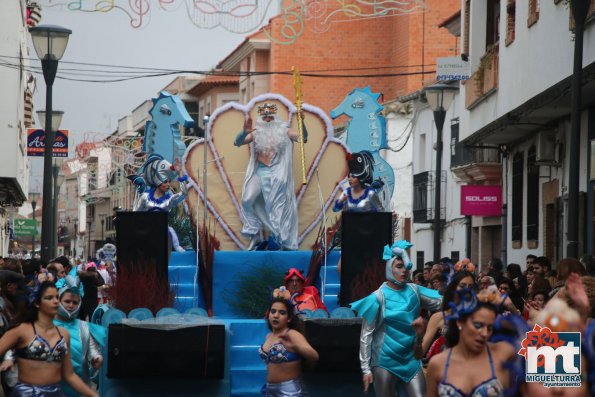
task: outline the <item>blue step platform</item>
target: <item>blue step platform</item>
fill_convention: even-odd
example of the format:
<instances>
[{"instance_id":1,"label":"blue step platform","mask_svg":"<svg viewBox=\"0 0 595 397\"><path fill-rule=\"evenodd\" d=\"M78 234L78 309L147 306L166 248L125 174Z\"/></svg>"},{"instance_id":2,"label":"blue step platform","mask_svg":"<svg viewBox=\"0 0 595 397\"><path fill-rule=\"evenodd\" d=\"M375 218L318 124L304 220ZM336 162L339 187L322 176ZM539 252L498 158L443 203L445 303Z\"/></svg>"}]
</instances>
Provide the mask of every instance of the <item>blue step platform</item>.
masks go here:
<instances>
[{"instance_id":1,"label":"blue step platform","mask_svg":"<svg viewBox=\"0 0 595 397\"><path fill-rule=\"evenodd\" d=\"M184 252L172 252L171 254L168 272L168 276L170 284L170 288L174 291L175 295L174 307L182 312L192 307L204 307L204 300L198 286L194 281L198 277L197 260L197 253L194 251L188 251Z\"/></svg>"},{"instance_id":2,"label":"blue step platform","mask_svg":"<svg viewBox=\"0 0 595 397\"><path fill-rule=\"evenodd\" d=\"M266 368L264 364L260 359L258 355L258 347L261 345L269 331L264 320L236 320L230 323L229 329L230 339L229 353L230 359L229 363L230 371L230 397L257 397L262 396L261 389L266 382Z\"/></svg>"},{"instance_id":3,"label":"blue step platform","mask_svg":"<svg viewBox=\"0 0 595 397\"><path fill-rule=\"evenodd\" d=\"M253 271L254 268L262 269L261 266L285 270L294 267L307 271L311 255L311 251L259 251L255 252L235 251L216 251L215 256L215 263L213 271L213 316L220 318L242 318L229 307L227 301L222 298L244 273ZM200 286L195 284L195 276L198 280L196 251L187 251L182 253L172 252L169 267L169 282L175 294L174 307L183 312L192 307L205 307L204 299L200 290ZM322 299L330 312L337 307L340 282L337 270L337 265L340 255L340 251L333 251L328 255L327 260L326 273L323 265L320 270L320 275L315 285L319 289ZM268 287L274 288L282 285L283 280L279 280L278 285L272 285ZM322 285L325 280L324 289Z\"/></svg>"}]
</instances>

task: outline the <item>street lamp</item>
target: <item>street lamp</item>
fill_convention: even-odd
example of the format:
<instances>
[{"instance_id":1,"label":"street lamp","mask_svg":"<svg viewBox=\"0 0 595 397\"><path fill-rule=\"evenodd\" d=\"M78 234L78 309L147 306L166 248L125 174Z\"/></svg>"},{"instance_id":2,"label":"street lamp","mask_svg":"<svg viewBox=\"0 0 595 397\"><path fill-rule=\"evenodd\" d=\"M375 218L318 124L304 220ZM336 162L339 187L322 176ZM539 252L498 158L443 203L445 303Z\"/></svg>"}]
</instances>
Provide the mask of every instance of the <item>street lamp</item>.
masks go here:
<instances>
[{"instance_id":1,"label":"street lamp","mask_svg":"<svg viewBox=\"0 0 595 397\"><path fill-rule=\"evenodd\" d=\"M434 119L437 130L436 153L435 176L434 214L433 223L433 237L434 257L435 263L439 263L441 255L440 252L440 234L441 224L440 208L441 197L442 149L442 132L447 110L454 99L455 92L459 88L448 84L438 83L425 88L425 93L427 101L434 114Z\"/></svg>"},{"instance_id":2,"label":"street lamp","mask_svg":"<svg viewBox=\"0 0 595 397\"><path fill-rule=\"evenodd\" d=\"M51 123L51 128L52 134L55 138L55 132L59 129L64 113L63 111L53 110L50 115ZM53 208L52 215L48 222L50 230L55 231L56 225L55 207L56 202L52 195L49 196L52 198L50 209ZM55 257L55 237L53 231L50 236L48 255L50 259ZM41 110L36 112L37 113L40 124L47 120L47 116L46 111ZM43 225L45 211L42 207L42 256L43 254L43 235L45 228ZM55 192L55 184L56 172L52 165L52 168L54 183L53 191ZM45 152L44 154L44 190L45 188ZM45 190L43 196L45 205ZM50 165L53 158L52 156L50 159ZM47 143L44 138L44 144Z\"/></svg>"},{"instance_id":3,"label":"street lamp","mask_svg":"<svg viewBox=\"0 0 595 397\"><path fill-rule=\"evenodd\" d=\"M37 200L39 199L40 195L39 193L29 193L29 196L32 209L32 218L34 222L34 228L32 239L32 244L31 257L34 258L35 254L35 241L37 232L36 215Z\"/></svg>"},{"instance_id":4,"label":"street lamp","mask_svg":"<svg viewBox=\"0 0 595 397\"><path fill-rule=\"evenodd\" d=\"M52 221L52 177L51 173L52 161L52 151L54 143L55 132L58 128L53 129L52 120L53 116L52 105L52 88L58 68L58 63L65 51L71 31L62 27L50 25L39 25L29 29L32 39L33 45L38 56L41 61L44 78L46 85L46 106L44 130L45 134L44 143L45 145L44 152L43 190L42 215L41 259L47 262L50 260L51 242L53 228Z\"/></svg>"},{"instance_id":5,"label":"street lamp","mask_svg":"<svg viewBox=\"0 0 595 397\"><path fill-rule=\"evenodd\" d=\"M78 236L78 225L76 221L75 221L73 225L74 235L74 242L72 250L71 248L72 254L72 256L75 257L77 256L77 252Z\"/></svg>"},{"instance_id":6,"label":"street lamp","mask_svg":"<svg viewBox=\"0 0 595 397\"><path fill-rule=\"evenodd\" d=\"M105 217L102 217L101 220L101 245L103 245L104 237L104 231Z\"/></svg>"},{"instance_id":7,"label":"street lamp","mask_svg":"<svg viewBox=\"0 0 595 397\"><path fill-rule=\"evenodd\" d=\"M52 244L51 257L54 258L56 257L58 238L59 231L58 218L58 200L59 196L60 188L64 180L64 175L60 171L60 167L61 161L56 159L52 168L53 172L53 180L54 184L53 189L54 194L53 197L53 204L54 208L53 215L53 228L54 232L52 235Z\"/></svg>"},{"instance_id":8,"label":"street lamp","mask_svg":"<svg viewBox=\"0 0 595 397\"><path fill-rule=\"evenodd\" d=\"M87 256L90 260L91 256L91 228L92 222L90 218L87 222L87 227L88 243L88 247Z\"/></svg>"}]
</instances>

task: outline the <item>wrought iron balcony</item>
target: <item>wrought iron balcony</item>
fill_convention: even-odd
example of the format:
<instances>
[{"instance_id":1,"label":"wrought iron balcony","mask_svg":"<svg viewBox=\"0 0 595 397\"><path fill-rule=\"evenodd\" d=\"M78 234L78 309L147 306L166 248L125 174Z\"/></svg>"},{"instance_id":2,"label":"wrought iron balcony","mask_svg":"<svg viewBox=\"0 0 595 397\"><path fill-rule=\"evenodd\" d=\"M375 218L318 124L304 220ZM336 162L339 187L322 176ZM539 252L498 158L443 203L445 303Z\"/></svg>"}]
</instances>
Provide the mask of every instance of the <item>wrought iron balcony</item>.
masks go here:
<instances>
[{"instance_id":1,"label":"wrought iron balcony","mask_svg":"<svg viewBox=\"0 0 595 397\"><path fill-rule=\"evenodd\" d=\"M458 142L452 150L451 161L451 170L455 175L459 179L470 184L487 181L492 182L497 182L501 180L502 171L501 157L498 148L480 148L466 147Z\"/></svg>"}]
</instances>

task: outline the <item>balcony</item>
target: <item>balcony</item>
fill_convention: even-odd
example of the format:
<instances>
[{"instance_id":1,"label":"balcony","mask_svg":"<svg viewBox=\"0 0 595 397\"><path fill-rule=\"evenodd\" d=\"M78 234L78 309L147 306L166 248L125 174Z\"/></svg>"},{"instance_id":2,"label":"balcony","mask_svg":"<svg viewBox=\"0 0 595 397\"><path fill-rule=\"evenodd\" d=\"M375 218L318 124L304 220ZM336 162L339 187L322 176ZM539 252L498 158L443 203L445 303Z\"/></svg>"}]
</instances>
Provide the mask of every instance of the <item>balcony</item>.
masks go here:
<instances>
[{"instance_id":1,"label":"balcony","mask_svg":"<svg viewBox=\"0 0 595 397\"><path fill-rule=\"evenodd\" d=\"M478 148L466 147L461 144L457 144L454 151L457 156L451 156L451 171L461 180L469 184L474 184L478 182L490 182L496 184L500 182L502 175L502 167L499 150L496 148Z\"/></svg>"},{"instance_id":2,"label":"balcony","mask_svg":"<svg viewBox=\"0 0 595 397\"><path fill-rule=\"evenodd\" d=\"M499 54L498 45L489 47L485 54L480 58L480 66L465 84L465 107L470 110L476 106L491 94L497 90L498 84L498 74Z\"/></svg>"}]
</instances>

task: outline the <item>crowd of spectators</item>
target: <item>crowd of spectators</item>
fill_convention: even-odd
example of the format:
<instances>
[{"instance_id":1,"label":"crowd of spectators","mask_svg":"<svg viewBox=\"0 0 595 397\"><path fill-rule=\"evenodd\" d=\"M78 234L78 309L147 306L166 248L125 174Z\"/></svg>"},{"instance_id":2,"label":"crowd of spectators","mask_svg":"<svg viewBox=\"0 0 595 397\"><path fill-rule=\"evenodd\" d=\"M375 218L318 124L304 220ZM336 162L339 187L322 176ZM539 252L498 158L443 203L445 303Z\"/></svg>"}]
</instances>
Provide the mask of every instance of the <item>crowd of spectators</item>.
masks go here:
<instances>
[{"instance_id":1,"label":"crowd of spectators","mask_svg":"<svg viewBox=\"0 0 595 397\"><path fill-rule=\"evenodd\" d=\"M412 274L412 281L419 285L439 291L443 297L442 310L435 313L421 313L427 320L426 332L421 342L422 361L428 368L428 395L440 395L453 386L444 379L449 361L452 369L454 360L455 372L448 371L449 382L466 386L461 390L472 390L476 387L484 387L486 383L469 384L471 377L457 376L459 374L473 373L474 368L455 354L462 349L459 339L449 341L449 333L464 329L465 323L459 321L455 326L449 319L456 302L457 293L466 288L491 302L490 310L477 314L500 326L507 323L508 314L517 315L521 322L514 326L509 324L508 337L524 323L529 331L536 324L549 327L556 332L581 332L584 339L594 325L590 323L595 315L595 258L587 254L580 259L564 258L553 265L551 260L544 256L527 255L525 267L515 263L505 264L498 258L491 259L484 268L478 268L467 259L454 263L448 258L442 258L439 263L428 262ZM572 390L573 395L583 396L592 395L593 389L589 390L588 373L593 373L595 364L587 362L585 352L582 360L587 363L588 369L583 368L583 385L579 388L544 387L543 382L539 384L527 384L523 381L516 384L502 374L513 370L515 366L509 363L505 372L496 365L490 378L487 368L485 379L501 379L496 388L507 389L509 395L537 396L564 395ZM496 325L491 329L482 332L482 336L496 340L502 340ZM486 362L496 361L497 349L491 344L492 354ZM489 313L493 305L497 318ZM515 361L516 352L506 359ZM583 343L588 346L594 342L583 339ZM523 332L518 335L518 341L526 336ZM469 336L477 335L470 329ZM458 330L450 329L458 325Z\"/></svg>"}]
</instances>

